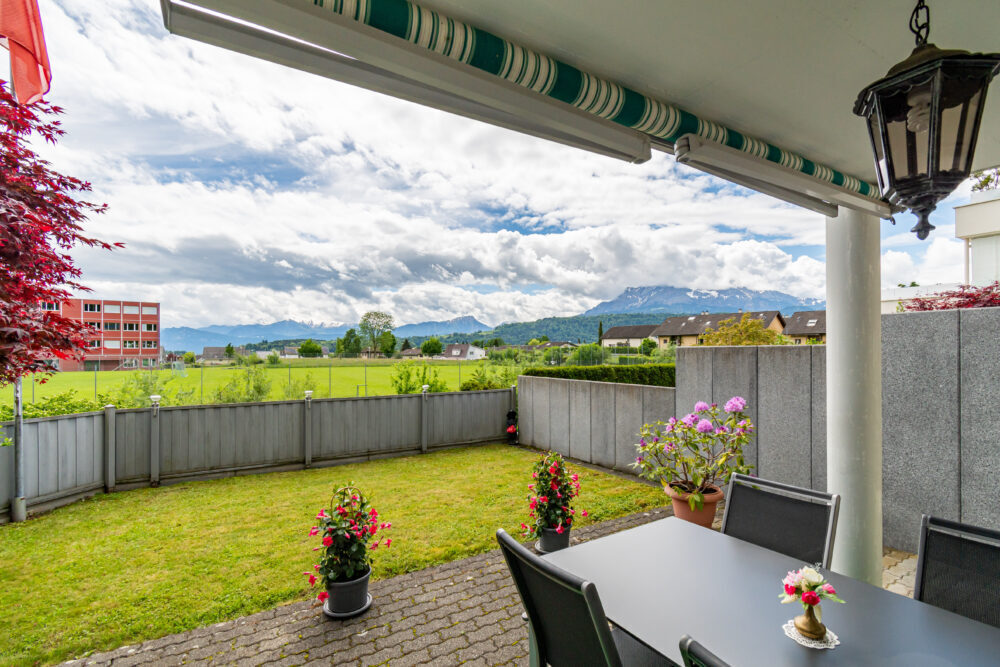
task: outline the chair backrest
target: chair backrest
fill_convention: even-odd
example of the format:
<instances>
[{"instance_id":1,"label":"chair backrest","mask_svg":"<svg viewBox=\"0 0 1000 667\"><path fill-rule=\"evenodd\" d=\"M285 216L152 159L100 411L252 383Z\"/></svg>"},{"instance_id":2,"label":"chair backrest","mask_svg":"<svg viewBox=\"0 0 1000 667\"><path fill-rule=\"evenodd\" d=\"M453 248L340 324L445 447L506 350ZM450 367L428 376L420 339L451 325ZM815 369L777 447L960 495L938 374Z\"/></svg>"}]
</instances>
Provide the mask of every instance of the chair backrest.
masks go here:
<instances>
[{"instance_id":1,"label":"chair backrest","mask_svg":"<svg viewBox=\"0 0 1000 667\"><path fill-rule=\"evenodd\" d=\"M684 663L684 667L729 667L729 663L724 661L715 655L688 635L684 635L680 641L680 650Z\"/></svg>"},{"instance_id":2,"label":"chair backrest","mask_svg":"<svg viewBox=\"0 0 1000 667\"><path fill-rule=\"evenodd\" d=\"M1000 531L992 530L923 515L922 520L913 598L996 627L1000 627Z\"/></svg>"},{"instance_id":3,"label":"chair backrest","mask_svg":"<svg viewBox=\"0 0 1000 667\"><path fill-rule=\"evenodd\" d=\"M829 568L831 558L839 508L840 496L738 474L730 479L721 531L726 534L793 557L804 562Z\"/></svg>"},{"instance_id":4,"label":"chair backrest","mask_svg":"<svg viewBox=\"0 0 1000 667\"><path fill-rule=\"evenodd\" d=\"M621 667L621 661L601 603L594 585L556 567L532 553L501 529L497 531L497 539L525 608L537 646L540 664L556 667L582 665L606 665L610 667Z\"/></svg>"}]
</instances>

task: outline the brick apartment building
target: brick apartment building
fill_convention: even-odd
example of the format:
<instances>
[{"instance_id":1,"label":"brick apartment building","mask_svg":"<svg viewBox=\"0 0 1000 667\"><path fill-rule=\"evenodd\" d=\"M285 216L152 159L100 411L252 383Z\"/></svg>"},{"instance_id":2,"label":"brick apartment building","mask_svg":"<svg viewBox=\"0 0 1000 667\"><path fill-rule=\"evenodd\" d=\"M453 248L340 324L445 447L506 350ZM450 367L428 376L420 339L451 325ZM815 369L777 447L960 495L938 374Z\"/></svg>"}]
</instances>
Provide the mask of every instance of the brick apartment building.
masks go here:
<instances>
[{"instance_id":1,"label":"brick apartment building","mask_svg":"<svg viewBox=\"0 0 1000 667\"><path fill-rule=\"evenodd\" d=\"M160 339L160 304L154 302L118 301L82 298L73 298L60 303L45 303L42 307L48 310L58 310L65 317L84 322L91 330L83 362L73 359L55 361L57 368L63 371L132 369L158 367L161 358Z\"/></svg>"}]
</instances>

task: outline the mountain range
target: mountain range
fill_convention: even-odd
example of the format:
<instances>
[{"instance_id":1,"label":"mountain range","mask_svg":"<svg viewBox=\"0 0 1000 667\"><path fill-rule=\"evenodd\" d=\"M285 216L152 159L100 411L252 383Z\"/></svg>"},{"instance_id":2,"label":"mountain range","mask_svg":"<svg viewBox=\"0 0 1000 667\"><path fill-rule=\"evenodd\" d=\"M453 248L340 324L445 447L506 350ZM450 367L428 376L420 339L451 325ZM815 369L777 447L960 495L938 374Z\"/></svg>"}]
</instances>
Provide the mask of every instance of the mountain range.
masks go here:
<instances>
[{"instance_id":1,"label":"mountain range","mask_svg":"<svg viewBox=\"0 0 1000 667\"><path fill-rule=\"evenodd\" d=\"M357 324L318 324L301 322L293 320L285 320L266 324L226 325L211 325L197 328L187 327L168 327L161 330L161 345L164 349L174 351L187 350L199 352L206 346L224 346L230 343L237 346L249 343L280 340L303 340L309 338L326 341L341 337L349 328L357 328ZM453 333L469 333L489 329L487 325L470 316L465 316L443 321L429 321L399 326L393 331L397 337L442 335Z\"/></svg>"},{"instance_id":2,"label":"mountain range","mask_svg":"<svg viewBox=\"0 0 1000 667\"><path fill-rule=\"evenodd\" d=\"M818 310L826 308L822 299L796 297L787 293L771 290L762 291L743 288L731 288L716 290L703 290L666 286L628 287L615 298L601 303L586 311L583 315L597 315L609 313L664 313L687 314L704 312L715 313L735 312L741 309L745 311L778 310L785 314L801 310Z\"/></svg>"},{"instance_id":3,"label":"mountain range","mask_svg":"<svg viewBox=\"0 0 1000 667\"><path fill-rule=\"evenodd\" d=\"M825 302L819 299L798 297L778 291L731 288L716 290L700 290L667 286L626 287L616 298L600 303L579 316L546 318L530 322L508 323L492 328L470 315L442 321L431 321L402 325L392 331L399 338L410 338L414 345L431 336L441 337L443 342L462 342L499 336L510 344L522 344L531 339L546 335L553 340L592 342L596 340L597 326L601 322L606 329L616 325L657 323L669 314L716 313L763 310L778 310L787 315L800 310L817 310L825 308ZM358 325L338 324L318 324L285 320L268 324L214 325L199 328L171 327L162 329L161 344L164 349L174 351L187 350L199 352L206 346L240 345L265 341L291 341L311 338L318 341L334 340Z\"/></svg>"}]
</instances>

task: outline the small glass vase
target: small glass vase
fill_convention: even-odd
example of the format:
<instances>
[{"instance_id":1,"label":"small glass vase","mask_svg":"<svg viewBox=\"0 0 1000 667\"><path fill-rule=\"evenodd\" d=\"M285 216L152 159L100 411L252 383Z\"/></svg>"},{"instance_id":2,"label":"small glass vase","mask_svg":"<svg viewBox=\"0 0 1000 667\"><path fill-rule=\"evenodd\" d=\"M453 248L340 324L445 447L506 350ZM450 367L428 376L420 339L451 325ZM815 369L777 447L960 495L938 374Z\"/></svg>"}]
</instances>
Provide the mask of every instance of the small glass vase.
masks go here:
<instances>
[{"instance_id":1,"label":"small glass vase","mask_svg":"<svg viewBox=\"0 0 1000 667\"><path fill-rule=\"evenodd\" d=\"M794 618L794 625L797 631L803 636L809 639L816 640L821 640L825 638L827 630L825 625L818 620L815 614L815 610L818 605L808 605L805 609L805 613Z\"/></svg>"}]
</instances>

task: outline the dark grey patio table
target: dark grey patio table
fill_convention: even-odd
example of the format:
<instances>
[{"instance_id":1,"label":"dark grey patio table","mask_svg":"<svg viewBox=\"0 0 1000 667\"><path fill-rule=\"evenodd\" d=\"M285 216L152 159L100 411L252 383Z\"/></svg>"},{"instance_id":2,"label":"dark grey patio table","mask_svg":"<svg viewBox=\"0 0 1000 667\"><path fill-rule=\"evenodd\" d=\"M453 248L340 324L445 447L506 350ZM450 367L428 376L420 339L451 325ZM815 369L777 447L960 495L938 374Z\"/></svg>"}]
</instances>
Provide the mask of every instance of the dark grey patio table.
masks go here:
<instances>
[{"instance_id":1,"label":"dark grey patio table","mask_svg":"<svg viewBox=\"0 0 1000 667\"><path fill-rule=\"evenodd\" d=\"M672 517L545 555L549 562L595 584L609 620L682 665L678 644L681 635L689 634L732 665L888 665L893 666L1000 665L1000 630L845 576L823 571L846 604L823 603L823 620L842 642L835 649L806 649L785 636L781 625L802 611L799 604L780 604L781 580L787 572L805 565L795 559Z\"/></svg>"}]
</instances>

